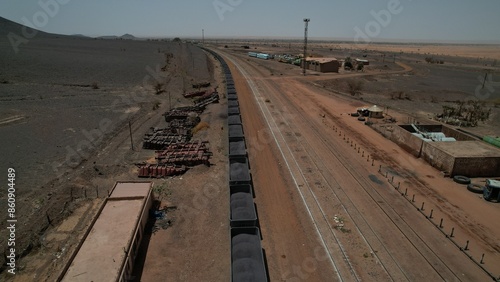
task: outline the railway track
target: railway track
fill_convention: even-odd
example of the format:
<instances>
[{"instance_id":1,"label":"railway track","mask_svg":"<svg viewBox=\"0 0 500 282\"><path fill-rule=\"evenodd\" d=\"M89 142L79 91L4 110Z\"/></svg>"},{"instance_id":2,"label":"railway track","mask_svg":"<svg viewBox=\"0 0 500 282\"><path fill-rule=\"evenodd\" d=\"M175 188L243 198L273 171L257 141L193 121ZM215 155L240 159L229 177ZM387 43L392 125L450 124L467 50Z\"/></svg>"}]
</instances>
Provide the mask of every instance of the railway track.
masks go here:
<instances>
[{"instance_id":1,"label":"railway track","mask_svg":"<svg viewBox=\"0 0 500 282\"><path fill-rule=\"evenodd\" d=\"M382 210L387 219L391 221L419 255L426 260L442 280L460 280L428 245L419 237L417 232L389 205L381 204L381 202L386 203L391 200L383 197L371 183L366 180L366 176L359 173L362 168L351 165L352 160L348 160L339 152L342 150L335 149L331 142L326 142L320 132L323 130L313 123L307 123L311 128L314 135L311 137L322 141L323 145L328 148L331 155L334 156L336 161L342 164L345 170L356 182L356 186L361 188L367 198L371 200L372 208ZM384 244L380 245L384 240L369 226L369 220L365 218L353 202L354 202L349 195L344 189L333 189L341 186L332 176L328 176L328 170L321 162L313 161L324 159L325 156L320 157L316 155L314 151L303 145L305 143L295 139L296 143L301 144L303 150L308 152L308 157L315 168L313 171L318 171L321 176L331 191L343 204L344 209L349 216L356 224L356 226L367 225L362 229L358 228L360 235L373 251L375 249L370 243L364 234L371 233L369 238L375 238L373 245L379 245L376 249L383 248L391 261L383 260L382 266L391 278L398 281L403 278L410 281L415 278L406 273L405 269L391 253L391 252ZM299 115L303 121L308 119L302 110L296 108L296 106L289 103L286 107L292 107L293 112ZM392 272L388 272L384 264L394 264L401 275L396 275ZM286 123L290 130L292 130L290 123ZM438 269L434 264L444 266ZM427 259L430 255L434 261ZM357 194L361 191L357 189ZM345 207L348 203L349 207Z\"/></svg>"},{"instance_id":2,"label":"railway track","mask_svg":"<svg viewBox=\"0 0 500 282\"><path fill-rule=\"evenodd\" d=\"M285 96L282 86L275 82L269 83L262 81L257 85L253 82L245 68L255 68L246 62L244 69L233 56L226 56L239 70L247 80L259 107L285 161L303 201L314 224L318 235L330 257L332 265L336 271L340 281L361 281L363 277L358 272L361 265L351 262L348 253L330 220L334 211L331 207L332 202L337 203L353 224L357 234L373 255L376 263L380 265L379 275L386 275L387 279L395 281L412 280L432 277L443 280L460 281L465 278L457 275L458 271L441 259L440 254L443 250L435 251L435 246L426 243L427 239L421 236L416 228L402 214L410 218L421 217L408 202L402 200L393 190L393 195L379 192L377 188L367 176L359 172L365 170L359 161L348 160L338 147L342 141L328 142L324 139L325 126L314 122L301 125L310 127L311 137L321 141L321 146L327 149L329 157L342 166L343 174L349 176L349 181L339 181L324 162L326 156L318 156L306 139L294 133L298 123L305 123L311 119L306 113L304 109L290 101L289 97ZM415 271L411 271L411 262L402 260L393 255L392 251L395 246L370 225L372 219L360 210L360 203L368 206L384 217L385 224L402 236L399 240L409 247L408 252L418 257L432 273L424 273L425 276L419 276ZM360 188L355 193L362 193L365 200L360 202L358 197L352 199L352 193L345 189L345 183L353 183ZM273 108L265 102L261 91L268 91L281 94L273 100ZM284 113L277 110L286 108L297 117L292 123ZM319 199L318 194L325 194L325 186L329 200ZM353 150L344 144L344 150ZM292 90L287 92L300 96ZM397 209L391 205L395 200Z\"/></svg>"},{"instance_id":3,"label":"railway track","mask_svg":"<svg viewBox=\"0 0 500 282\"><path fill-rule=\"evenodd\" d=\"M279 131L276 123L265 106L260 98L258 90L246 71L234 60L230 57L227 57L238 69L247 80L252 91L255 96L258 105L264 116L266 122L270 129L274 139L283 157L290 172L294 182L309 215L312 220L320 240L329 258L331 264L337 274L338 281L360 281L353 268L349 263L349 259L334 231L332 227L328 222L326 215L312 190L290 148L287 144L281 131ZM337 260L333 257L340 253L343 255ZM341 266L338 262L347 262L347 265Z\"/></svg>"}]
</instances>

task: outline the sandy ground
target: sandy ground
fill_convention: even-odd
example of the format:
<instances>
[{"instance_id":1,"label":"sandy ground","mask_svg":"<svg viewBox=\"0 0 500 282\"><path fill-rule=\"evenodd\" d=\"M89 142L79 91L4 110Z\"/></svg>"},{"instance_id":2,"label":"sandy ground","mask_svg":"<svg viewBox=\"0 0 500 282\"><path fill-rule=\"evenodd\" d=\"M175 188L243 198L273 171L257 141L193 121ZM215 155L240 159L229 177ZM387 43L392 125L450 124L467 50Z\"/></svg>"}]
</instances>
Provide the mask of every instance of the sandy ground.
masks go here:
<instances>
[{"instance_id":1,"label":"sandy ground","mask_svg":"<svg viewBox=\"0 0 500 282\"><path fill-rule=\"evenodd\" d=\"M211 167L201 166L195 167L181 177L177 177L154 181L162 189L156 194L161 202L159 206L176 207L172 211L167 213L166 220L172 220L172 226L154 232L141 248L145 251L138 259L140 268L135 270L134 277L135 281L226 281L230 280L229 196L228 177L228 152L226 120L227 116L227 99L221 99L220 103L209 105L201 117L201 121L208 123L211 127L194 135L192 140L207 140L214 155L210 161ZM220 66L216 65L215 78L215 85L222 85L222 77L220 71ZM211 58L215 65L215 60ZM224 89L219 90L224 93Z\"/></svg>"},{"instance_id":2,"label":"sandy ground","mask_svg":"<svg viewBox=\"0 0 500 282\"><path fill-rule=\"evenodd\" d=\"M131 125L135 149L140 148L143 135L152 126L158 126L162 119L161 114L171 106L191 104L180 95L186 89L190 89L192 81L211 80L212 65L207 63L205 54L193 45L156 41L100 40L60 37L41 34L22 47L20 54L14 54L7 42L0 42L2 48L0 77L3 82L0 86L3 95L0 103L2 123L0 129L2 137L2 154L7 161L0 163L3 171L9 166L15 167L17 172L17 215L20 219L16 239L19 270L16 278L21 281L30 281L34 278L52 280L56 277L97 210L90 202L101 201L116 180L137 179L135 163L151 157L139 150L131 150L128 121ZM80 213L81 207L85 211L83 217L71 219L76 222L73 227L63 232L57 230L64 219ZM153 88L155 81L161 82L168 91L155 95ZM0 244L5 247L6 229L2 227ZM174 58L167 65L165 57L166 53L174 53ZM12 278L2 272L2 278ZM93 82L97 82L97 90L92 86ZM2 202L7 197L2 192Z\"/></svg>"},{"instance_id":3,"label":"sandy ground","mask_svg":"<svg viewBox=\"0 0 500 282\"><path fill-rule=\"evenodd\" d=\"M359 52L364 54L369 53L401 54L409 54L425 56L444 57L461 57L470 62L480 62L484 64L492 65L496 60L500 60L500 45L496 44L450 44L428 43L388 43L374 42L367 44L362 42L358 43L345 42L327 42L323 41L309 40L308 45L309 52L321 55L325 52L334 54L341 50L347 52L355 53ZM216 44L221 48L226 45L237 48L243 45L248 45L251 49L273 53L279 52L292 54L303 52L303 40L277 40L235 41L225 42L219 39ZM212 41L210 43L214 44L216 42Z\"/></svg>"}]
</instances>

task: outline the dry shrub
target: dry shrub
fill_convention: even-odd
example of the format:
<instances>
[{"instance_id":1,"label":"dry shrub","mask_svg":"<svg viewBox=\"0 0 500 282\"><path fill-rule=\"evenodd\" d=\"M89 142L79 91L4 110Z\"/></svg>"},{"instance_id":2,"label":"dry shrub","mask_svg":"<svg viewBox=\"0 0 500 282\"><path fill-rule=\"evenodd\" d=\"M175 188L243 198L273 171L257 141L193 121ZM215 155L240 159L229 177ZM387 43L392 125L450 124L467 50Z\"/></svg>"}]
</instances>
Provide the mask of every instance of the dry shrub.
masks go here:
<instances>
[{"instance_id":1,"label":"dry shrub","mask_svg":"<svg viewBox=\"0 0 500 282\"><path fill-rule=\"evenodd\" d=\"M352 96L361 95L361 91L363 88L363 81L354 79L349 79L345 81L347 85L348 91Z\"/></svg>"},{"instance_id":2,"label":"dry shrub","mask_svg":"<svg viewBox=\"0 0 500 282\"><path fill-rule=\"evenodd\" d=\"M204 129L206 129L210 128L210 125L206 122L201 122L199 123L192 129L192 133L193 135L200 131Z\"/></svg>"}]
</instances>

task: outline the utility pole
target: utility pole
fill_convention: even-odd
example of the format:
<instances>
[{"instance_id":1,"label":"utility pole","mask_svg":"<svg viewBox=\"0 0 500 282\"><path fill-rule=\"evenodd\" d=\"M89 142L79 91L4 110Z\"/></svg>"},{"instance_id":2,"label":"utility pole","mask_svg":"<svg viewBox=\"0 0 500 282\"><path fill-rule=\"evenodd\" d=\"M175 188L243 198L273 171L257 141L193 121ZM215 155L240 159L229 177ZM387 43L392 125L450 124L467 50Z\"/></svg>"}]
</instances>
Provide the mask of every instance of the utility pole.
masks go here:
<instances>
[{"instance_id":1,"label":"utility pole","mask_svg":"<svg viewBox=\"0 0 500 282\"><path fill-rule=\"evenodd\" d=\"M128 123L129 127L129 131L131 144L131 148L134 152L135 151L133 142L132 133L131 123L130 120Z\"/></svg>"},{"instance_id":2,"label":"utility pole","mask_svg":"<svg viewBox=\"0 0 500 282\"><path fill-rule=\"evenodd\" d=\"M310 19L308 18L304 18L305 25L304 40L304 47L303 64L303 74L305 77L306 73L306 69L307 47L307 42L308 28L308 24L310 21Z\"/></svg>"},{"instance_id":3,"label":"utility pole","mask_svg":"<svg viewBox=\"0 0 500 282\"><path fill-rule=\"evenodd\" d=\"M171 101L171 95L170 91L168 91L169 103L169 110L173 109L172 108Z\"/></svg>"}]
</instances>

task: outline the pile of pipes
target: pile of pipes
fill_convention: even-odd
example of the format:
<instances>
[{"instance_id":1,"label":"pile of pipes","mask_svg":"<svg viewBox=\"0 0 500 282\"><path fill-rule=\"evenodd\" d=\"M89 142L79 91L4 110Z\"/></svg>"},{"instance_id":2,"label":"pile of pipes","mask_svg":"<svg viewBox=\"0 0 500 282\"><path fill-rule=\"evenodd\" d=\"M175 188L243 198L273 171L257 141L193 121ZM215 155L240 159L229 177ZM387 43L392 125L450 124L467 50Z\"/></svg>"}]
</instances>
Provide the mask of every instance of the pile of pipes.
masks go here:
<instances>
[{"instance_id":1,"label":"pile of pipes","mask_svg":"<svg viewBox=\"0 0 500 282\"><path fill-rule=\"evenodd\" d=\"M154 177L159 178L183 174L190 167L203 164L209 166L212 153L209 149L207 141L191 141L192 135L192 130L199 124L201 120L199 116L208 104L216 100L218 102L219 97L216 91L197 100L197 104L194 106L180 107L172 109L163 115L168 125L164 128L150 128L150 132L146 133L143 139L143 149L156 150L156 164L142 163L138 163L139 170L138 177Z\"/></svg>"},{"instance_id":2,"label":"pile of pipes","mask_svg":"<svg viewBox=\"0 0 500 282\"><path fill-rule=\"evenodd\" d=\"M209 166L210 165L209 158L213 155L210 151L207 145L209 143L206 141L198 141L172 145L168 146L165 150L156 151L156 159L158 164L172 164L186 166L194 166L202 164Z\"/></svg>"},{"instance_id":3,"label":"pile of pipes","mask_svg":"<svg viewBox=\"0 0 500 282\"><path fill-rule=\"evenodd\" d=\"M195 107L198 107L203 108L212 103L218 103L219 101L219 96L218 92L214 92L207 95L204 95L194 101L194 102Z\"/></svg>"},{"instance_id":4,"label":"pile of pipes","mask_svg":"<svg viewBox=\"0 0 500 282\"><path fill-rule=\"evenodd\" d=\"M204 107L188 106L184 107L180 107L174 108L167 112L163 114L167 123L177 119L184 120L188 118L189 117L196 117L204 111Z\"/></svg>"},{"instance_id":5,"label":"pile of pipes","mask_svg":"<svg viewBox=\"0 0 500 282\"><path fill-rule=\"evenodd\" d=\"M156 129L151 133L146 133L146 134L143 140L143 149L157 150L161 150L170 145L175 144L188 142L191 138L191 134L190 129L184 134L180 133L173 133L173 129L169 127L162 129Z\"/></svg>"},{"instance_id":6,"label":"pile of pipes","mask_svg":"<svg viewBox=\"0 0 500 282\"><path fill-rule=\"evenodd\" d=\"M181 175L187 171L187 168L184 166L179 166L172 164L139 164L139 169L138 176L141 178L148 178L152 177L161 178L169 176Z\"/></svg>"}]
</instances>

